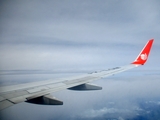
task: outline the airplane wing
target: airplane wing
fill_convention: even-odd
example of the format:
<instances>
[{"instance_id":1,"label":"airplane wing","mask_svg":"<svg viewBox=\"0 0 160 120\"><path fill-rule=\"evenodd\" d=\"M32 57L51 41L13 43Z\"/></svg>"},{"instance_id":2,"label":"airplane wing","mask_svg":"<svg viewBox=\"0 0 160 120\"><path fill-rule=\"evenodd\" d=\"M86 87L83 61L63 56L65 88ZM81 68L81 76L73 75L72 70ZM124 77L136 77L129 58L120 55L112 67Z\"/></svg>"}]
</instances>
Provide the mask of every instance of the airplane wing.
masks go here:
<instances>
[{"instance_id":1,"label":"airplane wing","mask_svg":"<svg viewBox=\"0 0 160 120\"><path fill-rule=\"evenodd\" d=\"M146 62L149 55L150 50L152 46L152 44L154 40L152 39L151 38L146 44L138 56L135 60L135 61L130 64L125 66L117 67L111 69L105 70L99 72L95 72L79 76L70 78L66 78L55 81L53 80L49 80L45 81L37 82L22 84L17 85L7 86L0 87L0 110L4 109L10 106L23 102L27 102L36 104L47 105L61 105L64 103L63 102L51 96L50 92L51 93L65 89L76 90L98 90L102 89L101 87L94 85L90 84L90 82L116 74L142 65Z\"/></svg>"}]
</instances>

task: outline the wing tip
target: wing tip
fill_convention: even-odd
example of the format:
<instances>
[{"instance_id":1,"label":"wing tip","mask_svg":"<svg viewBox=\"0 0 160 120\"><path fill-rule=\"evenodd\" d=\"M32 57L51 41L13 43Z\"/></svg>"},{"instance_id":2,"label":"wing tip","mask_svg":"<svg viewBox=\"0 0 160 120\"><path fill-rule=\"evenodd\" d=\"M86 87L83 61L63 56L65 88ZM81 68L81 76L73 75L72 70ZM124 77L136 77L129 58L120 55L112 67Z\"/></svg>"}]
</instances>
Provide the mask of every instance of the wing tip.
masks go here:
<instances>
[{"instance_id":1,"label":"wing tip","mask_svg":"<svg viewBox=\"0 0 160 120\"><path fill-rule=\"evenodd\" d=\"M130 64L139 65L144 65L147 60L152 46L154 39L153 38L149 40L144 47L138 56L135 60L135 61Z\"/></svg>"}]
</instances>

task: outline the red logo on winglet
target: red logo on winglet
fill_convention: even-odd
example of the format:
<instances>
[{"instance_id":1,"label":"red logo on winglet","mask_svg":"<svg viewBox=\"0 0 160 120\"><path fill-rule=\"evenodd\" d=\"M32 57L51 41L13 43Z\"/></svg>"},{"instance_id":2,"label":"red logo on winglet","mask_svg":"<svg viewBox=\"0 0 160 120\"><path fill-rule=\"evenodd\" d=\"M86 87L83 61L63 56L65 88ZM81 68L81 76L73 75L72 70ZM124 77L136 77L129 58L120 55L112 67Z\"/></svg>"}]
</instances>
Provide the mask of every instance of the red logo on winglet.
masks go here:
<instances>
[{"instance_id":1,"label":"red logo on winglet","mask_svg":"<svg viewBox=\"0 0 160 120\"><path fill-rule=\"evenodd\" d=\"M147 58L147 54L145 53L146 54L142 54L140 55L142 60L146 60Z\"/></svg>"}]
</instances>

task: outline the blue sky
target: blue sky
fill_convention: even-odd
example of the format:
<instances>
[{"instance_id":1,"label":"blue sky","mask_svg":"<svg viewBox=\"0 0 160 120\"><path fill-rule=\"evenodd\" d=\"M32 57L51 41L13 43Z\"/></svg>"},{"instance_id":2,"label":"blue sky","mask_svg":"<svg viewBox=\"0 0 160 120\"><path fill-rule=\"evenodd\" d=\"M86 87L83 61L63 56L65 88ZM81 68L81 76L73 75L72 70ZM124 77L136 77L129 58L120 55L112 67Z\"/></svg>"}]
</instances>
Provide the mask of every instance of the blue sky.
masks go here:
<instances>
[{"instance_id":1,"label":"blue sky","mask_svg":"<svg viewBox=\"0 0 160 120\"><path fill-rule=\"evenodd\" d=\"M17 119L21 119L22 116L18 117L17 116L19 112L25 116L31 116L27 119L38 119L40 115L44 115L44 119L61 118L68 116L69 119L77 118L90 119L84 115L89 113L92 117L92 111L95 115L95 112L102 117L108 109L107 108L107 103L121 99L120 102L126 100L128 104L126 105L122 102L116 103L121 105L115 109L127 109L133 106L137 105L137 103L131 104L133 101L129 99L131 95L134 98L145 98L150 92L149 97L150 99L158 97L159 84L159 65L160 57L159 53L160 49L160 38L159 34L160 28L159 22L160 16L159 0L143 0L139 1L135 0L125 0L121 1L115 0L103 0L99 1L87 0L65 0L61 1L57 0L37 1L23 1L17 0L13 1L10 0L6 1L1 1L0 8L1 9L0 16L1 16L0 23L0 54L1 58L0 63L1 74L5 70L19 70L17 71L27 70L27 72L35 70L48 70L60 74L32 74L10 75L0 75L1 84L14 84L48 79L58 77L63 77L67 76L65 72L83 72L95 70L100 70L125 65L133 61L148 40L154 37L155 41L149 59L146 65L142 67L134 69L133 71L120 74L109 78L105 82L104 80L95 82L103 86L103 90L96 92L87 92L79 93L71 91L62 91L54 94L54 96L61 98L67 105L59 107L42 107L44 108L34 106L34 111L39 111L34 115L32 112L31 105L24 103L8 109L2 112L4 120L10 117ZM29 110L25 112L20 112L24 109ZM77 106L77 101L80 97L80 101ZM56 108L56 114L54 114L50 111L55 111ZM42 112L46 110L46 115ZM59 73L63 71L63 75ZM76 111L74 106L78 109ZM98 98L94 95L97 94Z\"/></svg>"}]
</instances>

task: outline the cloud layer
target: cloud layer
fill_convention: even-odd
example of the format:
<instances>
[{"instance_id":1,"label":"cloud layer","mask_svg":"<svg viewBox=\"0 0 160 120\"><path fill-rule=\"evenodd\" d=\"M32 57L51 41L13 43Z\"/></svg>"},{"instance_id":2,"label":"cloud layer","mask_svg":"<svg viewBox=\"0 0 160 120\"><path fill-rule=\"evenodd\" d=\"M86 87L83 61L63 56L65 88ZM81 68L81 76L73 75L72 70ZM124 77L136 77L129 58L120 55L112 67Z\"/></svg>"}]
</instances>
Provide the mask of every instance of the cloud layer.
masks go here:
<instances>
[{"instance_id":1,"label":"cloud layer","mask_svg":"<svg viewBox=\"0 0 160 120\"><path fill-rule=\"evenodd\" d=\"M148 39L155 38L155 39L149 60L147 61L147 65L136 69L137 72L129 72L123 73L117 76L113 76L103 81L98 81L94 83L103 86L103 91L81 92L69 91L67 90L52 94L65 102L64 106L52 106L48 107L44 106L40 106L24 103L19 104L5 110L0 113L0 118L5 119L39 119L55 119L59 120L66 119L70 120L75 119L83 120L97 119L101 120L106 119L113 118L113 116L120 120L128 118L133 118L143 114L147 114L146 108L142 107L142 103L146 105L147 102L152 100L154 105L159 106L159 66L158 66L160 59L159 53L160 49L160 37L158 31L160 31L159 21L160 17L160 10L159 6L160 2L157 0L128 1L108 0L95 1L89 0L85 1L81 0L67 0L60 1L56 0L52 1L23 1L17 0L13 1L5 1L1 2L0 7L1 12L0 27L0 84L3 85L7 85L35 81L59 77L68 77L66 73L70 72L78 74L81 72L106 69L129 63L134 60ZM65 74L55 74L55 73L63 72Z\"/></svg>"}]
</instances>

